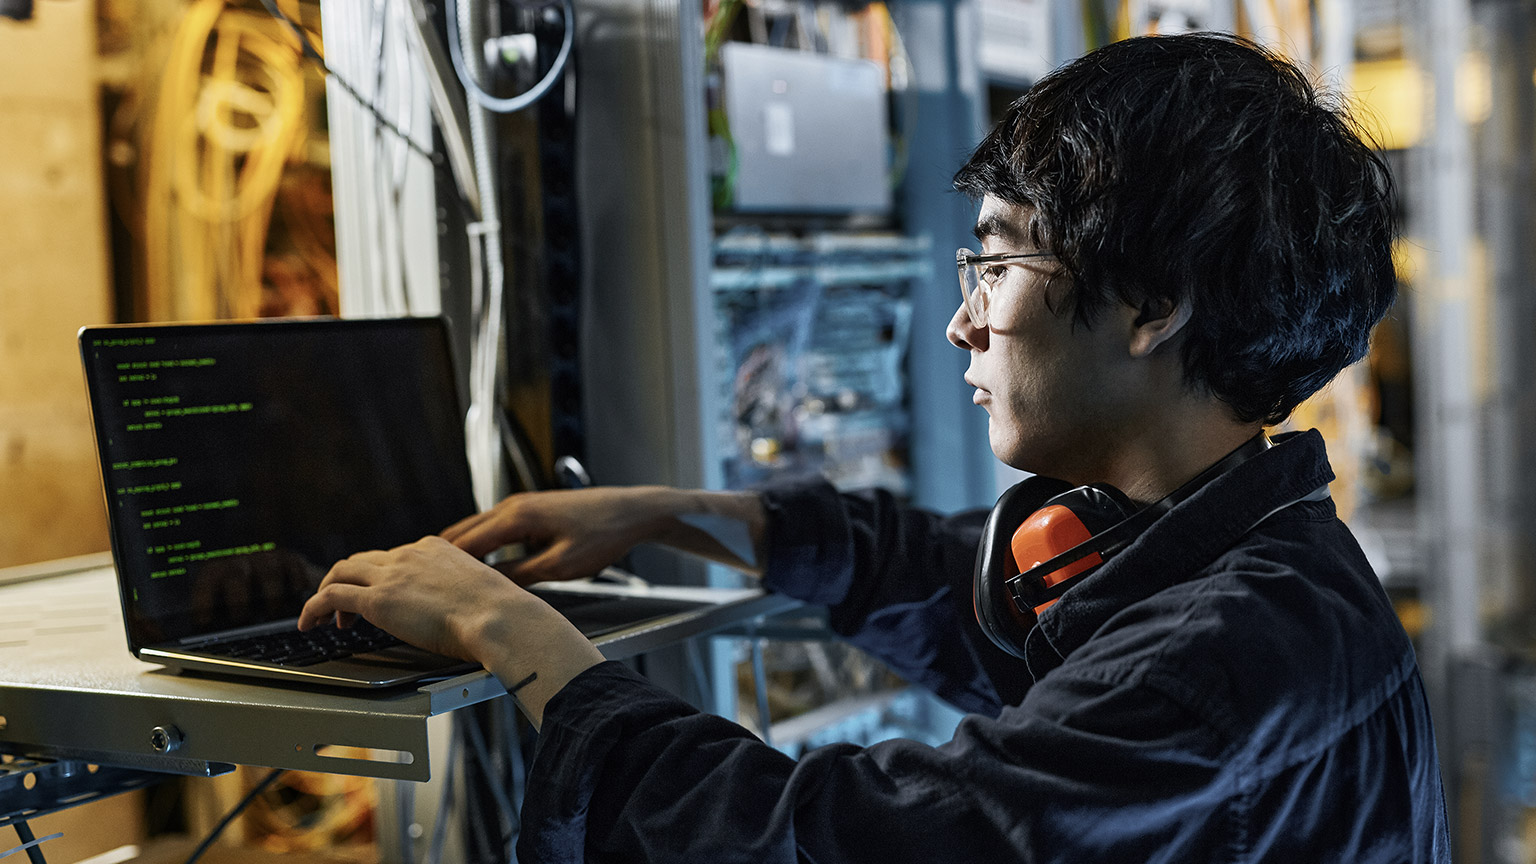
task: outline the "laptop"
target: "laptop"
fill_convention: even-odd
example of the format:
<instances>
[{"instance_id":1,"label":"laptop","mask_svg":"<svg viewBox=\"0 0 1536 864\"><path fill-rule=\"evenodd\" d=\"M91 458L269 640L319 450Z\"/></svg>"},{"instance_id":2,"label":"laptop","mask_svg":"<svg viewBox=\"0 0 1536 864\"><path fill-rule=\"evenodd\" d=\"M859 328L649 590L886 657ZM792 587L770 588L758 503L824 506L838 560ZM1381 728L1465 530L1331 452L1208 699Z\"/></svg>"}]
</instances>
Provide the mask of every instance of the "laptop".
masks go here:
<instances>
[{"instance_id":1,"label":"laptop","mask_svg":"<svg viewBox=\"0 0 1536 864\"><path fill-rule=\"evenodd\" d=\"M457 674L477 667L404 644L363 621L345 630L329 627L298 634L297 614L333 563L361 550L390 548L439 531L476 510L466 455L464 430L446 323L440 318L318 319L84 327L78 336L96 439L128 646L135 657L178 669L347 687L387 687ZM540 594L591 637L699 605L683 601L549 591Z\"/></svg>"}]
</instances>

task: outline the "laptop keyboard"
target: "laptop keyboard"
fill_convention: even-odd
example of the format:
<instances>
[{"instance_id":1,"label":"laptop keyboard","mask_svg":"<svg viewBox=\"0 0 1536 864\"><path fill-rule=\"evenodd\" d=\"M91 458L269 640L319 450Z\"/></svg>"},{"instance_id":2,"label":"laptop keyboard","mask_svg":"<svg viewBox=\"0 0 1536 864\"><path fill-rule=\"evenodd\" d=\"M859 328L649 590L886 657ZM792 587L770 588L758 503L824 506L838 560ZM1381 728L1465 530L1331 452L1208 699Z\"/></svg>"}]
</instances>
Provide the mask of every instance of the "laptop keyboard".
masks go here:
<instances>
[{"instance_id":1,"label":"laptop keyboard","mask_svg":"<svg viewBox=\"0 0 1536 864\"><path fill-rule=\"evenodd\" d=\"M360 617L353 627L343 629L327 626L304 632L290 630L198 645L195 650L205 654L293 667L301 667L405 644ZM625 628L645 618L692 610L700 604L680 600L582 595L574 592L534 592L568 619L590 638Z\"/></svg>"},{"instance_id":2,"label":"laptop keyboard","mask_svg":"<svg viewBox=\"0 0 1536 864\"><path fill-rule=\"evenodd\" d=\"M264 662L285 666L302 667L402 644L400 640L360 618L353 627L344 629L328 626L304 632L293 630L198 646L200 652L239 659Z\"/></svg>"}]
</instances>

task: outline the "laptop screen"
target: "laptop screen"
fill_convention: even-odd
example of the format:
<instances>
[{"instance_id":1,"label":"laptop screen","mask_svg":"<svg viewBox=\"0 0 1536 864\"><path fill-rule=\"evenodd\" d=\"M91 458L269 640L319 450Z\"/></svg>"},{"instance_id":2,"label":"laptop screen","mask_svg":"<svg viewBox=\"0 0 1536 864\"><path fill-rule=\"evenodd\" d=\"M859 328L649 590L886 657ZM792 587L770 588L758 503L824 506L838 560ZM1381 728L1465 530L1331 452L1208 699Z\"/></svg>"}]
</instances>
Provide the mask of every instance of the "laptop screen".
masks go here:
<instances>
[{"instance_id":1,"label":"laptop screen","mask_svg":"<svg viewBox=\"0 0 1536 864\"><path fill-rule=\"evenodd\" d=\"M134 648L293 617L333 563L357 551L396 546L437 531L475 511L445 324L438 318L376 320L316 320L84 328L80 337L129 639Z\"/></svg>"}]
</instances>

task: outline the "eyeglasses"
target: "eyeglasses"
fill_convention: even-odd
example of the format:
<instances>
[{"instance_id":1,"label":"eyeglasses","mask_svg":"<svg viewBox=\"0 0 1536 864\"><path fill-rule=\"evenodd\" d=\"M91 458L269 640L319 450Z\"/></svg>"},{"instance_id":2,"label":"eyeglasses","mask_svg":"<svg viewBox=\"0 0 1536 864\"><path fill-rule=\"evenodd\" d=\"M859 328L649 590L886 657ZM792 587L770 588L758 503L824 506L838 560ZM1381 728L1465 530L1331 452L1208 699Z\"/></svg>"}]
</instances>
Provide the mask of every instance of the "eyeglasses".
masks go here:
<instances>
[{"instance_id":1,"label":"eyeglasses","mask_svg":"<svg viewBox=\"0 0 1536 864\"><path fill-rule=\"evenodd\" d=\"M987 316L992 288L1002 279L1007 263L1030 259L1054 257L1051 252L981 254L965 248L960 248L955 252L956 262L963 299L973 326L979 329L987 327Z\"/></svg>"}]
</instances>

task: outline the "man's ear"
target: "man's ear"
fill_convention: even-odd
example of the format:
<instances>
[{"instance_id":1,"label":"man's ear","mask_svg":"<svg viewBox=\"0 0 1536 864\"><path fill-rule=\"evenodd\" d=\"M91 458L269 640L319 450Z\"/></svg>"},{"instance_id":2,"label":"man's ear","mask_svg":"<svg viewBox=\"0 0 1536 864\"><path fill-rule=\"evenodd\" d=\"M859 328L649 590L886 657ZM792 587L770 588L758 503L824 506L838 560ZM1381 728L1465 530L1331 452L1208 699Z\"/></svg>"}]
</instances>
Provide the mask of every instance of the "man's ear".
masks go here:
<instances>
[{"instance_id":1,"label":"man's ear","mask_svg":"<svg viewBox=\"0 0 1536 864\"><path fill-rule=\"evenodd\" d=\"M1177 303L1148 301L1132 324L1130 351L1132 357L1139 358L1149 356L1162 345L1171 341L1191 318L1190 303Z\"/></svg>"}]
</instances>

